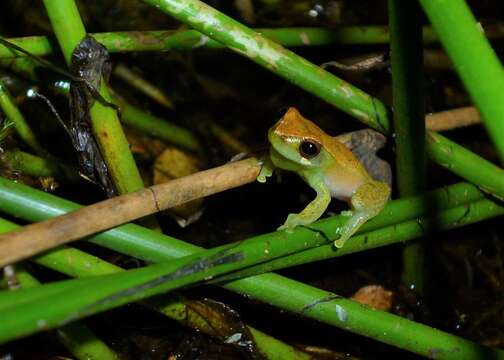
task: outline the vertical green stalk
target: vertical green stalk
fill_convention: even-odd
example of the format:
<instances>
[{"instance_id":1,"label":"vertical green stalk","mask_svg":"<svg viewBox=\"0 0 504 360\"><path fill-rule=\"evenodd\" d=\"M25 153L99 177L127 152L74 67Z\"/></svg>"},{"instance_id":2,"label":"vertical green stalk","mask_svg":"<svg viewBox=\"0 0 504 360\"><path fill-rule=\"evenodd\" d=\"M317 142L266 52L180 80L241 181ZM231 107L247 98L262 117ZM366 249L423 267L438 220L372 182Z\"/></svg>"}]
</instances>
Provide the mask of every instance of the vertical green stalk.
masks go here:
<instances>
[{"instance_id":1,"label":"vertical green stalk","mask_svg":"<svg viewBox=\"0 0 504 360\"><path fill-rule=\"evenodd\" d=\"M16 105L7 89L1 81L0 84L0 107L3 112L9 121L13 123L16 131L19 136L29 147L40 155L44 155L47 153L45 151L39 143L35 135Z\"/></svg>"},{"instance_id":2,"label":"vertical green stalk","mask_svg":"<svg viewBox=\"0 0 504 360\"><path fill-rule=\"evenodd\" d=\"M504 162L504 71L500 62L485 36L484 32L480 24L476 21L465 0L419 0L422 6L430 20L462 81L480 112L490 137L495 145L500 156L501 161Z\"/></svg>"},{"instance_id":3,"label":"vertical green stalk","mask_svg":"<svg viewBox=\"0 0 504 360\"><path fill-rule=\"evenodd\" d=\"M91 108L90 112L93 131L118 192L122 194L135 191L143 187L143 183L135 163L115 110L96 101ZM70 64L73 50L85 36L86 32L74 0L43 0L53 28L67 63ZM102 97L110 102L111 98L105 85L102 80L99 91Z\"/></svg>"},{"instance_id":4,"label":"vertical green stalk","mask_svg":"<svg viewBox=\"0 0 504 360\"><path fill-rule=\"evenodd\" d=\"M118 359L117 355L103 342L98 338L95 335L87 326L80 322L76 321L57 330L56 333L58 339L65 347L76 359L83 360L93 359L114 360ZM39 281L24 269L17 272L17 277L22 288L28 288L40 286Z\"/></svg>"},{"instance_id":5,"label":"vertical green stalk","mask_svg":"<svg viewBox=\"0 0 504 360\"><path fill-rule=\"evenodd\" d=\"M421 11L416 1L388 0L390 31L392 71L393 99L394 114L393 119L396 147L396 167L398 190L401 197L411 196L421 194L425 187L425 167L426 163L424 107L423 102L423 54L421 16ZM424 293L425 279L425 266L424 245L420 239L405 245L403 251L403 281L408 287L413 288L420 294Z\"/></svg>"}]
</instances>

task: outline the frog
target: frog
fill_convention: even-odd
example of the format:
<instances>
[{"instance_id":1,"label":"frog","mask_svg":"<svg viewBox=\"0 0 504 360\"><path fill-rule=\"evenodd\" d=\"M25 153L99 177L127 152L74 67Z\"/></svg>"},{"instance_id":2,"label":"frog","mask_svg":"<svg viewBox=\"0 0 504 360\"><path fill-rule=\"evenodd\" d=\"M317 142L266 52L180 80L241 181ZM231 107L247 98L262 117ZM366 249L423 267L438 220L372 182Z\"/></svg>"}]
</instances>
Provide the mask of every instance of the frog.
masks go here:
<instances>
[{"instance_id":1,"label":"frog","mask_svg":"<svg viewBox=\"0 0 504 360\"><path fill-rule=\"evenodd\" d=\"M297 226L308 226L321 217L326 210L332 198L347 202L351 209L340 213L348 219L340 230L340 236L334 242L335 248L341 248L350 237L366 222L380 213L390 198L391 192L391 172L389 164L376 156L376 152L385 144L385 136L371 129L366 129L334 137L329 135L314 123L302 116L296 108L290 107L284 114L268 131L269 150L257 179L262 184L277 168L298 174L316 193L316 197L299 213L291 213L278 229L290 232Z\"/></svg>"}]
</instances>

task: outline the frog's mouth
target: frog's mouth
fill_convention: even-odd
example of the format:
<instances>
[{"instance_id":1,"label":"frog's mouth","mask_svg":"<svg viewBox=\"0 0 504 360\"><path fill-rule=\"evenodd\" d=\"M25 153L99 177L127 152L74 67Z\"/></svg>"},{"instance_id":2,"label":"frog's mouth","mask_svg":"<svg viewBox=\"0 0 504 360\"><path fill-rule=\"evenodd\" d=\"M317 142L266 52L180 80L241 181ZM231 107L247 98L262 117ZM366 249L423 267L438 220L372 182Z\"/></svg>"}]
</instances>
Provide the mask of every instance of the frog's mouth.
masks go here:
<instances>
[{"instance_id":1,"label":"frog's mouth","mask_svg":"<svg viewBox=\"0 0 504 360\"><path fill-rule=\"evenodd\" d=\"M292 137L286 136L282 136L276 133L275 134L276 125L268 131L268 139L272 147L275 151L277 153L283 157L287 160L295 161L299 156L297 150L297 142L298 143L297 139ZM294 147L288 143L295 144Z\"/></svg>"}]
</instances>

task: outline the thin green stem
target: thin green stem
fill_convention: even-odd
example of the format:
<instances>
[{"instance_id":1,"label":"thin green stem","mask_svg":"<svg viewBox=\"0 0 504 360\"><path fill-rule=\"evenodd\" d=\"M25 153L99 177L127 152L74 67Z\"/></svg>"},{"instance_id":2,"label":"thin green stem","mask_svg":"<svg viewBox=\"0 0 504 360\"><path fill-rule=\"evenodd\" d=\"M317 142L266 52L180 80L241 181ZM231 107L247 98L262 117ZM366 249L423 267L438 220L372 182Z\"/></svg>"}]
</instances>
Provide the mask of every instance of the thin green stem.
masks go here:
<instances>
[{"instance_id":1,"label":"thin green stem","mask_svg":"<svg viewBox=\"0 0 504 360\"><path fill-rule=\"evenodd\" d=\"M143 183L135 163L115 110L96 101L90 110L93 132L101 150L104 159L110 172L113 181L119 193L123 194L143 188ZM67 63L70 64L74 48L84 39L86 32L74 0L43 0L55 33ZM102 80L99 91L101 96L108 101L112 100L106 86Z\"/></svg>"},{"instance_id":2,"label":"thin green stem","mask_svg":"<svg viewBox=\"0 0 504 360\"><path fill-rule=\"evenodd\" d=\"M114 66L113 70L113 74L127 83L128 85L142 93L158 103L159 104L169 109L174 109L174 104L171 99L167 96L163 90L151 82L147 80L139 74L132 70L127 66L121 63Z\"/></svg>"},{"instance_id":3,"label":"thin green stem","mask_svg":"<svg viewBox=\"0 0 504 360\"><path fill-rule=\"evenodd\" d=\"M481 114L485 126L500 156L501 161L504 162L504 92L504 70L501 63L489 43L480 24L476 21L465 0L446 1L442 0L419 0L439 36L442 44L450 57L458 74Z\"/></svg>"},{"instance_id":4,"label":"thin green stem","mask_svg":"<svg viewBox=\"0 0 504 360\"><path fill-rule=\"evenodd\" d=\"M9 121L13 123L16 131L19 136L29 147L40 155L46 154L46 152L39 143L35 135L16 105L13 100L7 88L0 81L0 107L3 112Z\"/></svg>"},{"instance_id":5,"label":"thin green stem","mask_svg":"<svg viewBox=\"0 0 504 360\"><path fill-rule=\"evenodd\" d=\"M195 30L180 31L176 30L167 30L163 31L140 31L96 33L91 34L94 38L105 46L110 53L121 52L162 51L175 50L179 51L192 50L199 48L224 48L224 45ZM390 35L387 26L340 26L335 29L295 27L291 28L261 29L254 29L260 34L286 47L316 46L336 44L360 45L379 44L385 44L389 42ZM38 56L46 56L54 53L54 47L49 38L45 36L31 36L20 38L12 38L7 40ZM489 38L496 39L504 37L504 26L500 24L485 26L485 33ZM423 38L424 44L435 43L439 40L431 27L423 27ZM0 44L0 58L22 57L26 55L12 50Z\"/></svg>"},{"instance_id":6,"label":"thin green stem","mask_svg":"<svg viewBox=\"0 0 504 360\"><path fill-rule=\"evenodd\" d=\"M143 132L149 135L178 146L185 149L193 151L199 149L199 141L190 131L182 127L176 125L165 120L150 114L143 110L121 101L118 102L121 109L122 117L122 121L126 124Z\"/></svg>"},{"instance_id":7,"label":"thin green stem","mask_svg":"<svg viewBox=\"0 0 504 360\"><path fill-rule=\"evenodd\" d=\"M423 53L421 19L421 10L416 2L406 2L399 0L388 0L391 41L391 50L393 101L394 114L393 119L396 149L396 169L398 190L401 197L421 194L425 187L426 154L425 149L425 121L423 91ZM408 288L414 288L419 294L423 295L427 281L426 277L425 250L422 240L405 244L403 251L403 268L402 279Z\"/></svg>"},{"instance_id":8,"label":"thin green stem","mask_svg":"<svg viewBox=\"0 0 504 360\"><path fill-rule=\"evenodd\" d=\"M54 163L53 159L49 160L23 151L14 149L15 150L7 150L0 154L0 157L10 169L27 175L39 177L54 177L75 182L78 178L78 174L77 170Z\"/></svg>"}]
</instances>

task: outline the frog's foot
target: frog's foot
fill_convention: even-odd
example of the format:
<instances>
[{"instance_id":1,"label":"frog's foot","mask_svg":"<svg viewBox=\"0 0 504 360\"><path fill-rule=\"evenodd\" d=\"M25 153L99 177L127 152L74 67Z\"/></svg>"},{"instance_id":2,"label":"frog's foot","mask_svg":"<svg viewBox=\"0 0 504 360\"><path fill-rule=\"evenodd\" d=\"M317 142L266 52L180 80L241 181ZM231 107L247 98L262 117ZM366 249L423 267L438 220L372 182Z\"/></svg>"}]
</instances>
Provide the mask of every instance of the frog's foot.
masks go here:
<instances>
[{"instance_id":1,"label":"frog's foot","mask_svg":"<svg viewBox=\"0 0 504 360\"><path fill-rule=\"evenodd\" d=\"M289 214L284 224L280 226L277 230L285 230L289 233L293 232L294 228L300 225L306 225L310 223L312 223L298 214L290 213L292 214Z\"/></svg>"},{"instance_id":2,"label":"frog's foot","mask_svg":"<svg viewBox=\"0 0 504 360\"><path fill-rule=\"evenodd\" d=\"M269 158L269 156L265 156L261 158L261 160L262 164L260 172L256 179L257 179L257 181L261 183L265 183L268 177L271 177L273 173L274 168L274 164L272 162Z\"/></svg>"},{"instance_id":3,"label":"frog's foot","mask_svg":"<svg viewBox=\"0 0 504 360\"><path fill-rule=\"evenodd\" d=\"M366 221L374 216L374 213L369 212L365 211L345 211L346 215L343 216L349 216L348 213L350 213L350 218L345 224L341 230L341 234L339 238L334 242L335 248L341 248L345 243Z\"/></svg>"}]
</instances>

